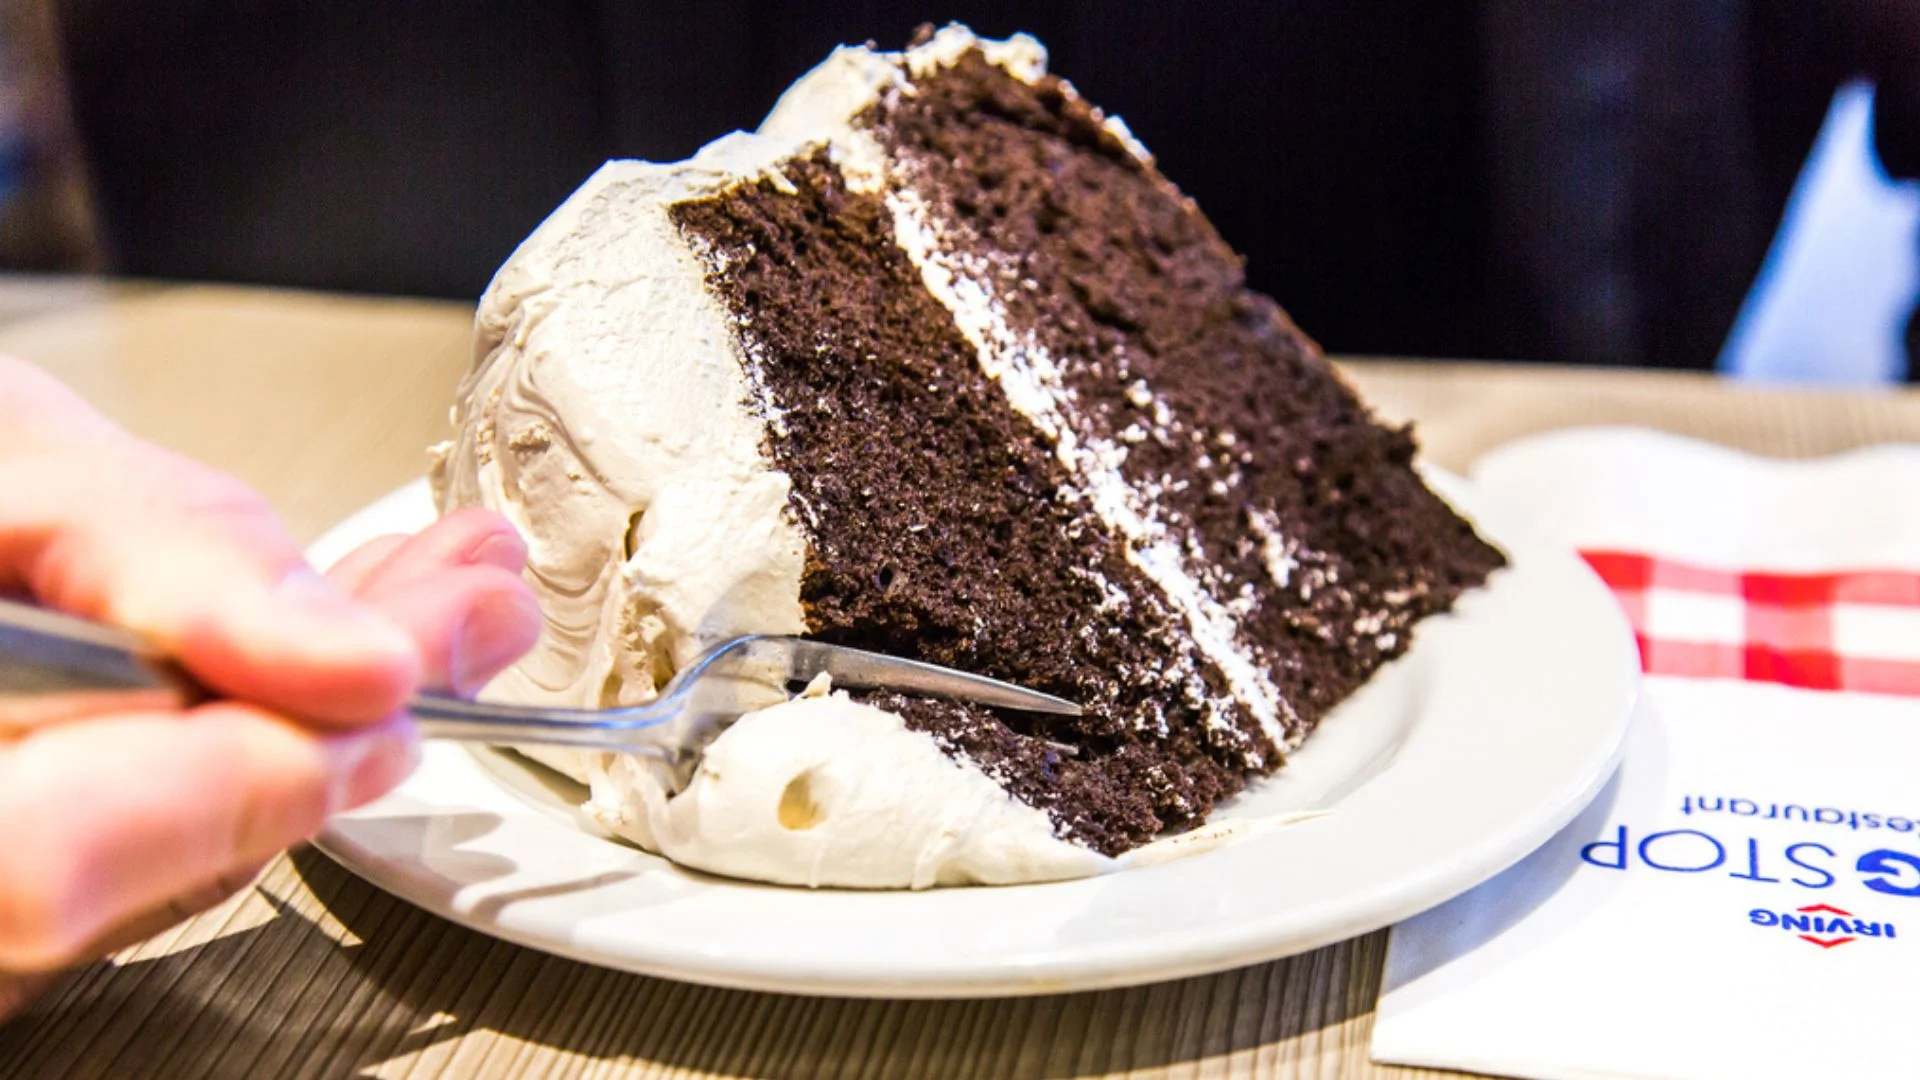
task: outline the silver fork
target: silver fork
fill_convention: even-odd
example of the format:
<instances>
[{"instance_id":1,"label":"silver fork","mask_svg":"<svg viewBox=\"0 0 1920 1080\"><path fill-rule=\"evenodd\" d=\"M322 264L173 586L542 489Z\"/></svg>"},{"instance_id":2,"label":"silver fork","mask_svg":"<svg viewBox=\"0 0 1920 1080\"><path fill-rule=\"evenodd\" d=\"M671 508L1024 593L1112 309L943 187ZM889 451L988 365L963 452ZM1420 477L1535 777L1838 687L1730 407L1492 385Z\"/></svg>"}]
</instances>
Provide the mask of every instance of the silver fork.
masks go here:
<instances>
[{"instance_id":1,"label":"silver fork","mask_svg":"<svg viewBox=\"0 0 1920 1080\"><path fill-rule=\"evenodd\" d=\"M640 705L603 710L523 707L470 701L433 693L417 695L408 706L425 737L483 742L547 744L646 754L684 771L718 732L742 714L785 700L791 685L808 683L824 672L836 687L889 690L1031 712L1079 716L1081 708L1070 701L989 678L921 662L795 637L751 635L728 640L710 649L673 677L656 698ZM32 606L0 600L0 734L90 711L115 701L183 703L208 698L208 691L130 632Z\"/></svg>"}]
</instances>

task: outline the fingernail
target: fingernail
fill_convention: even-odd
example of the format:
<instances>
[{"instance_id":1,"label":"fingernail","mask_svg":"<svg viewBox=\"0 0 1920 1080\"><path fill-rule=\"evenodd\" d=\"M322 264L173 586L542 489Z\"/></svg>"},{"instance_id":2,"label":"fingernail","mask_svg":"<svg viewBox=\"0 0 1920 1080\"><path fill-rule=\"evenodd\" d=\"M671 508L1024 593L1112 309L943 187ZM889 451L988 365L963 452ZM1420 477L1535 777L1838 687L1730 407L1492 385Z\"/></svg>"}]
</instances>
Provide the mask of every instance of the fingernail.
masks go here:
<instances>
[{"instance_id":1,"label":"fingernail","mask_svg":"<svg viewBox=\"0 0 1920 1080\"><path fill-rule=\"evenodd\" d=\"M410 722L398 721L376 731L338 737L328 741L327 750L331 762L328 814L358 808L390 791L409 775L418 763L420 751L417 736Z\"/></svg>"},{"instance_id":2,"label":"fingernail","mask_svg":"<svg viewBox=\"0 0 1920 1080\"><path fill-rule=\"evenodd\" d=\"M475 695L498 673L521 655L537 632L540 615L536 602L528 595L516 592L501 592L484 597L466 614L454 643L449 665L452 690L462 695Z\"/></svg>"},{"instance_id":3,"label":"fingernail","mask_svg":"<svg viewBox=\"0 0 1920 1080\"><path fill-rule=\"evenodd\" d=\"M301 568L288 575L276 588L277 614L293 622L287 628L302 636L310 647L345 651L360 655L393 656L410 654L416 649L410 638L392 623L348 597L322 575L308 568Z\"/></svg>"},{"instance_id":4,"label":"fingernail","mask_svg":"<svg viewBox=\"0 0 1920 1080\"><path fill-rule=\"evenodd\" d=\"M516 533L495 531L488 534L475 544L465 557L465 562L471 565L494 565L518 573L524 566L526 555L526 546Z\"/></svg>"}]
</instances>

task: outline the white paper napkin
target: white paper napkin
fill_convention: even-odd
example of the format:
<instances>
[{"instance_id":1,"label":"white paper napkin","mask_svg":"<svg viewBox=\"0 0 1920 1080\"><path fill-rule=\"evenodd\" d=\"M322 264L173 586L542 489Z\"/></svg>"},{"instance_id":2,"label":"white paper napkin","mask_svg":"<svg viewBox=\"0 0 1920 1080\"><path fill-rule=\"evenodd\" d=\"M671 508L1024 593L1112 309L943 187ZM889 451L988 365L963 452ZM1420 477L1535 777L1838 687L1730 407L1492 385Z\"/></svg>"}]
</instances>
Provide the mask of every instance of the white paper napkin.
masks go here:
<instances>
[{"instance_id":1,"label":"white paper napkin","mask_svg":"<svg viewBox=\"0 0 1920 1080\"><path fill-rule=\"evenodd\" d=\"M1372 1047L1376 1060L1533 1078L1920 1077L1920 803L1920 446L1884 447L1821 461L1773 462L1646 431L1594 428L1521 441L1484 457L1474 472L1484 500L1526 510L1543 530L1583 551L1621 597L1641 640L1648 681L1619 775L1581 817L1539 851L1490 883L1394 928Z\"/></svg>"}]
</instances>

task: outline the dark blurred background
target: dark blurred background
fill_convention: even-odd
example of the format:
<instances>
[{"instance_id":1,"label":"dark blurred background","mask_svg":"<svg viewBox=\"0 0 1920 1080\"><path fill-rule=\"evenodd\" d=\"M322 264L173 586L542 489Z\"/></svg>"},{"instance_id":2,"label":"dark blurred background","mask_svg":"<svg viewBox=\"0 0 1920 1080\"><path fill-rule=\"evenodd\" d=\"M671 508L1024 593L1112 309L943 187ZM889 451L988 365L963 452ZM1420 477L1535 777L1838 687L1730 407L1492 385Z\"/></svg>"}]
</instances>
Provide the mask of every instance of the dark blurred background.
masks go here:
<instances>
[{"instance_id":1,"label":"dark blurred background","mask_svg":"<svg viewBox=\"0 0 1920 1080\"><path fill-rule=\"evenodd\" d=\"M1690 367L1710 366L1755 275L1836 86L1862 74L1880 83L1877 143L1895 173L1920 172L1920 20L1910 0L1401 0L1214 0L1179 3L844 0L666 3L608 0L4 0L13 116L0 213L0 259L15 267L103 267L130 274L472 298L518 241L606 157L681 158L724 131L755 126L782 89L843 41L901 46L919 21L963 20L990 37L1027 29L1049 45L1055 69L1128 123L1248 260L1249 276L1332 351Z\"/></svg>"}]
</instances>

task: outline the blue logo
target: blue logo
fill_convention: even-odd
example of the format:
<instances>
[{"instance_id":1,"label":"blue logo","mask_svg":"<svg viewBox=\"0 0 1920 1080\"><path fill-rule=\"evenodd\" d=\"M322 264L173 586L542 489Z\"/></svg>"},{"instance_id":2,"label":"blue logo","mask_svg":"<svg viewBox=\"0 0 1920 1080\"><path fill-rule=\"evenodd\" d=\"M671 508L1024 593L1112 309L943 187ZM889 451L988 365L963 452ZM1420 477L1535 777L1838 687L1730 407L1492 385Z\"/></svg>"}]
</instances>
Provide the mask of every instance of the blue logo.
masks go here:
<instances>
[{"instance_id":1,"label":"blue logo","mask_svg":"<svg viewBox=\"0 0 1920 1080\"><path fill-rule=\"evenodd\" d=\"M1775 927L1795 934L1800 939L1826 950L1861 939L1891 939L1897 936L1894 924L1857 918L1850 912L1827 904L1803 906L1790 913L1757 908L1748 912L1749 922L1762 927Z\"/></svg>"}]
</instances>

